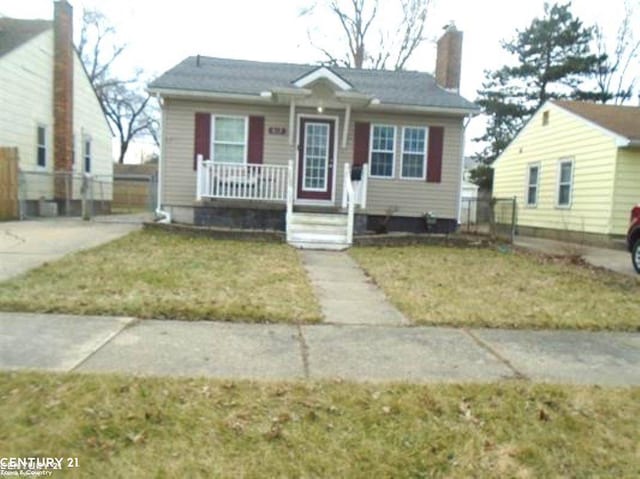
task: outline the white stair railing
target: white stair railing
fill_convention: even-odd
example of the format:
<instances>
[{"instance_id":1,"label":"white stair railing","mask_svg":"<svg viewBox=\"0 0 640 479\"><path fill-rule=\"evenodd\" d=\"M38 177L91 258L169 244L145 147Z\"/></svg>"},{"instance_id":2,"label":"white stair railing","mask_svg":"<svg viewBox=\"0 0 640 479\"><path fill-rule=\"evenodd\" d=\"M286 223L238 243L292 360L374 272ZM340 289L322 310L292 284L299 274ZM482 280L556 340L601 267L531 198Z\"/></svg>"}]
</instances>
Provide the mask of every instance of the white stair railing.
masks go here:
<instances>
[{"instance_id":1,"label":"white stair railing","mask_svg":"<svg viewBox=\"0 0 640 479\"><path fill-rule=\"evenodd\" d=\"M343 206L346 201L347 213L347 244L353 244L354 214L355 208L355 194L351 178L351 172L349 163L344 163L344 181Z\"/></svg>"},{"instance_id":2,"label":"white stair railing","mask_svg":"<svg viewBox=\"0 0 640 479\"><path fill-rule=\"evenodd\" d=\"M343 185L342 208L347 208L347 197L346 193L347 189L347 184L349 183L354 192L354 203L362 209L366 208L368 181L368 164L364 163L361 167L361 179L357 181L351 181L351 174L349 171L349 176L346 176L346 167L345 170L345 175L343 179Z\"/></svg>"},{"instance_id":3,"label":"white stair railing","mask_svg":"<svg viewBox=\"0 0 640 479\"><path fill-rule=\"evenodd\" d=\"M286 203L286 214L285 218L286 226L286 230L287 240L290 236L290 226L292 222L293 216L294 188L294 164L293 160L288 160L287 170Z\"/></svg>"}]
</instances>

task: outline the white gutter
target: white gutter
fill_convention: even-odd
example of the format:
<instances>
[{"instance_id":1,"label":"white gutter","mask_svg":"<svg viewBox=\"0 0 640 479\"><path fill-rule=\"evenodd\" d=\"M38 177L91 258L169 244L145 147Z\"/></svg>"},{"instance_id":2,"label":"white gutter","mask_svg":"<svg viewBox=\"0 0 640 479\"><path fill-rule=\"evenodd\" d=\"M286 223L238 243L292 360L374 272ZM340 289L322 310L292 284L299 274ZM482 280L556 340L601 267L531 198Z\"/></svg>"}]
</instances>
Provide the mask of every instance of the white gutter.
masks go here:
<instances>
[{"instance_id":1,"label":"white gutter","mask_svg":"<svg viewBox=\"0 0 640 479\"><path fill-rule=\"evenodd\" d=\"M372 111L408 113L408 112L425 113L439 114L453 116L463 116L476 115L480 113L479 109L465 108L454 108L440 107L424 106L410 105L377 103L371 102L368 109Z\"/></svg>"},{"instance_id":2,"label":"white gutter","mask_svg":"<svg viewBox=\"0 0 640 479\"><path fill-rule=\"evenodd\" d=\"M148 92L157 96L173 98L206 99L255 103L272 103L272 97L263 96L262 93L253 95L247 94L223 93L207 91L189 90L158 88L147 88Z\"/></svg>"},{"instance_id":3,"label":"white gutter","mask_svg":"<svg viewBox=\"0 0 640 479\"><path fill-rule=\"evenodd\" d=\"M160 134L161 142L160 156L158 160L157 198L157 206L155 210L156 222L166 224L171 223L171 217L170 213L162 209L162 192L163 170L163 159L164 157L163 152L165 143L164 132L165 115L162 112L162 104L158 93L156 93L156 98L158 101L161 111L161 130Z\"/></svg>"}]
</instances>

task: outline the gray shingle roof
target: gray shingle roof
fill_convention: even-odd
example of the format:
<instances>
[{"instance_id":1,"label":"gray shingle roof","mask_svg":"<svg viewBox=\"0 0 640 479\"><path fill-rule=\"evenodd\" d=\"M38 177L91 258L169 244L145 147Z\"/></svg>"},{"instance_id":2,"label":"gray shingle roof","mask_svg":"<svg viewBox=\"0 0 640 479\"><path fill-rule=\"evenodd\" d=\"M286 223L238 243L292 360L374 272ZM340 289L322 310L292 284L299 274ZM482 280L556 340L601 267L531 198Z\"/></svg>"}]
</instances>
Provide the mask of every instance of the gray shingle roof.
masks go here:
<instances>
[{"instance_id":1,"label":"gray shingle roof","mask_svg":"<svg viewBox=\"0 0 640 479\"><path fill-rule=\"evenodd\" d=\"M47 30L52 28L52 22L47 20L28 20L0 17L0 57L11 51L17 47L25 43L34 37Z\"/></svg>"},{"instance_id":2,"label":"gray shingle roof","mask_svg":"<svg viewBox=\"0 0 640 479\"><path fill-rule=\"evenodd\" d=\"M292 87L295 80L318 68L318 65L309 65L282 63L273 63L205 57L199 57L199 67L197 57L189 57L156 79L149 85L150 89L161 89L253 95L279 87ZM355 69L336 67L329 67L332 71L353 85L355 91L372 95L384 104L476 110L477 106L455 93L449 92L437 86L432 75L426 73L411 71L390 71Z\"/></svg>"}]
</instances>

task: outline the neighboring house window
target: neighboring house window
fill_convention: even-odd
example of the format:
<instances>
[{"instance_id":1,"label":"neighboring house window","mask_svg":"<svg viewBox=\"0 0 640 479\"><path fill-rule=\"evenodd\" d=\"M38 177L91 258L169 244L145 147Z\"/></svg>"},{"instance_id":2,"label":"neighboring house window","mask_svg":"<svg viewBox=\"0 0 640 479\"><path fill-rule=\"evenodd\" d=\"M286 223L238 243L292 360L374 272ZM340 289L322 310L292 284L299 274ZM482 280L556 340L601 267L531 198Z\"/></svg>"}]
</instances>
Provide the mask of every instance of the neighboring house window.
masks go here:
<instances>
[{"instance_id":1,"label":"neighboring house window","mask_svg":"<svg viewBox=\"0 0 640 479\"><path fill-rule=\"evenodd\" d=\"M84 170L85 173L91 173L92 152L91 147L92 149L92 143L90 138L85 138L84 141L83 148Z\"/></svg>"},{"instance_id":2,"label":"neighboring house window","mask_svg":"<svg viewBox=\"0 0 640 479\"><path fill-rule=\"evenodd\" d=\"M46 128L43 126L37 126L37 165L42 167L46 166L47 147L46 142Z\"/></svg>"},{"instance_id":3,"label":"neighboring house window","mask_svg":"<svg viewBox=\"0 0 640 479\"><path fill-rule=\"evenodd\" d=\"M395 139L395 126L372 125L370 164L370 172L371 176L389 178L393 177L394 163Z\"/></svg>"},{"instance_id":4,"label":"neighboring house window","mask_svg":"<svg viewBox=\"0 0 640 479\"><path fill-rule=\"evenodd\" d=\"M527 206L536 206L537 204L539 184L539 179L540 165L529 165L528 170L527 194L527 198L526 202Z\"/></svg>"},{"instance_id":5,"label":"neighboring house window","mask_svg":"<svg viewBox=\"0 0 640 479\"><path fill-rule=\"evenodd\" d=\"M558 173L558 183L557 206L562 207L569 207L571 202L573 164L573 160L561 160L558 165L559 170Z\"/></svg>"},{"instance_id":6,"label":"neighboring house window","mask_svg":"<svg viewBox=\"0 0 640 479\"><path fill-rule=\"evenodd\" d=\"M422 127L403 127L402 157L401 178L410 179L419 179L424 180L426 176L426 147L427 129Z\"/></svg>"},{"instance_id":7,"label":"neighboring house window","mask_svg":"<svg viewBox=\"0 0 640 479\"><path fill-rule=\"evenodd\" d=\"M212 116L212 143L213 161L221 163L235 163L242 164L246 163L247 153L247 117Z\"/></svg>"}]
</instances>

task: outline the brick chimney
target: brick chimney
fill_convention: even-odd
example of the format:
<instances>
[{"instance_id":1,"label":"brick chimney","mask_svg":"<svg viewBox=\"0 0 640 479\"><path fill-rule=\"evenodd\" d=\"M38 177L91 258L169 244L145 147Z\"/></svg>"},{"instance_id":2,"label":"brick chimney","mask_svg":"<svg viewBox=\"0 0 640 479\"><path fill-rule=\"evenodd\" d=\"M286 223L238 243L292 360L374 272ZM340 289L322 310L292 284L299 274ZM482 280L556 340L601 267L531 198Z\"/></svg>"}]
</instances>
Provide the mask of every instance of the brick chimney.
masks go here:
<instances>
[{"instance_id":1,"label":"brick chimney","mask_svg":"<svg viewBox=\"0 0 640 479\"><path fill-rule=\"evenodd\" d=\"M53 83L54 87L53 110L54 125L53 129L54 137L53 141L54 171L72 171L73 137L73 69L74 57L73 34L73 7L65 0L54 0L54 50ZM55 199L67 199L67 187L64 179L57 175L54 181Z\"/></svg>"},{"instance_id":2,"label":"brick chimney","mask_svg":"<svg viewBox=\"0 0 640 479\"><path fill-rule=\"evenodd\" d=\"M457 29L453 23L446 27L445 34L437 41L436 78L436 83L441 87L451 91L459 92L460 86L462 46L463 33Z\"/></svg>"}]
</instances>

